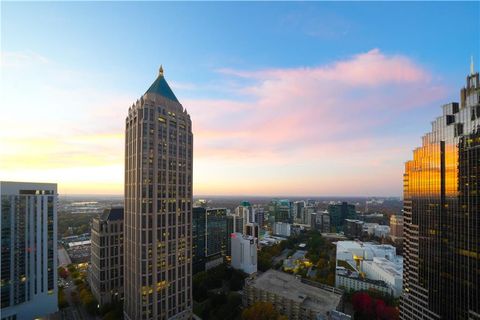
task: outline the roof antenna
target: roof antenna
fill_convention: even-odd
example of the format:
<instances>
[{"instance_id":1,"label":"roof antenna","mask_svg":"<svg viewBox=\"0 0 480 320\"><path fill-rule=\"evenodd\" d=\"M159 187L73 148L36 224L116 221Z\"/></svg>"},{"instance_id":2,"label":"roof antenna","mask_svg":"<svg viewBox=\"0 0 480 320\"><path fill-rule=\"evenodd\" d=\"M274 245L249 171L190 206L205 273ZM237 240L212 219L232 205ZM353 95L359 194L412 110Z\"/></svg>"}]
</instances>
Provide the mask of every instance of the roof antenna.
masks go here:
<instances>
[{"instance_id":1,"label":"roof antenna","mask_svg":"<svg viewBox=\"0 0 480 320\"><path fill-rule=\"evenodd\" d=\"M474 64L473 55L471 55L471 59L470 70L470 75L473 75L474 73Z\"/></svg>"},{"instance_id":2,"label":"roof antenna","mask_svg":"<svg viewBox=\"0 0 480 320\"><path fill-rule=\"evenodd\" d=\"M161 65L159 69L159 76L163 76L164 74L163 66Z\"/></svg>"}]
</instances>

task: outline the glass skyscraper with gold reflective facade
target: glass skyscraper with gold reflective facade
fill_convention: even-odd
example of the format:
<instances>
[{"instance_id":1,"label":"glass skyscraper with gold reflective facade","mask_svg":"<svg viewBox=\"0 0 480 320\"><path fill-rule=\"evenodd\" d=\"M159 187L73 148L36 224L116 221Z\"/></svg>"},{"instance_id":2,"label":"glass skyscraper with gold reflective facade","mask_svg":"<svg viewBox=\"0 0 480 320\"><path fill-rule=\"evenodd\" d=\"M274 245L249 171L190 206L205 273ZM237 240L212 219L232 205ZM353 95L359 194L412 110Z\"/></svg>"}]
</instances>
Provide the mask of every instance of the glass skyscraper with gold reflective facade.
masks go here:
<instances>
[{"instance_id":1,"label":"glass skyscraper with gold reflective facade","mask_svg":"<svg viewBox=\"0 0 480 320\"><path fill-rule=\"evenodd\" d=\"M404 292L400 303L401 319L480 319L480 298L479 294L480 278L480 105L480 91L479 74L474 72L472 64L470 73L467 77L466 85L461 91L460 103L450 103L443 106L443 114L432 122L432 131L422 137L422 146L413 151L413 160L406 162L404 178L404 244L405 248L404 273Z\"/></svg>"},{"instance_id":2,"label":"glass skyscraper with gold reflective facade","mask_svg":"<svg viewBox=\"0 0 480 320\"><path fill-rule=\"evenodd\" d=\"M188 113L179 102L164 78L163 69L160 68L158 77L142 97L129 108L126 120L125 157L124 260L124 317L129 320L156 319L190 319L192 315L191 277L192 273L192 169L193 147L192 124Z\"/></svg>"}]
</instances>

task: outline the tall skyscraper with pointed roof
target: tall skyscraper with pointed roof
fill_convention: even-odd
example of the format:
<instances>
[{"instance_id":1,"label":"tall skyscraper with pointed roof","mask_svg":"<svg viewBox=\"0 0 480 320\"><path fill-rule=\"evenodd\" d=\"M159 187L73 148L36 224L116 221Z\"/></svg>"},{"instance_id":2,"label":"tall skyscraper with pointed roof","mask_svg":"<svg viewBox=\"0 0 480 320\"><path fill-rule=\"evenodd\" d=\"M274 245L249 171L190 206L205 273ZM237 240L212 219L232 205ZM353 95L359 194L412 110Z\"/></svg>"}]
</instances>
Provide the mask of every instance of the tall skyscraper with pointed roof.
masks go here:
<instances>
[{"instance_id":1,"label":"tall skyscraper with pointed roof","mask_svg":"<svg viewBox=\"0 0 480 320\"><path fill-rule=\"evenodd\" d=\"M125 201L124 296L124 317L129 320L154 319L190 319L192 314L191 276L192 272L191 252L192 246L192 179L193 145L192 124L189 115L180 103L166 81L161 66L158 77L142 97L129 108L126 120L125 155Z\"/></svg>"},{"instance_id":2,"label":"tall skyscraper with pointed roof","mask_svg":"<svg viewBox=\"0 0 480 320\"><path fill-rule=\"evenodd\" d=\"M474 73L472 64L466 85L461 91L461 102L443 105L443 114L432 122L432 131L422 137L422 146L414 150L412 160L406 163L404 178L404 269L403 295L400 306L400 318L404 320L424 319L480 319L480 143L480 86L479 73Z\"/></svg>"}]
</instances>

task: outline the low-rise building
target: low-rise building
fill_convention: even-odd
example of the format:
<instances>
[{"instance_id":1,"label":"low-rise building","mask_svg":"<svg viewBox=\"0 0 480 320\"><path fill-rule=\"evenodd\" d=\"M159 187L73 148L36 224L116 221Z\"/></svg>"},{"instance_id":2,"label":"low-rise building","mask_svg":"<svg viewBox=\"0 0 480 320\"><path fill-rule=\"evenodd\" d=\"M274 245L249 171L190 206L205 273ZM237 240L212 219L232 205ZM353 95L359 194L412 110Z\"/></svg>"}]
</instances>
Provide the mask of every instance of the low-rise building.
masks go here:
<instances>
[{"instance_id":1,"label":"low-rise building","mask_svg":"<svg viewBox=\"0 0 480 320\"><path fill-rule=\"evenodd\" d=\"M393 294L393 290L388 284L381 280L374 280L362 277L360 275L358 272L353 272L343 267L337 267L336 273L335 284L336 287L341 289L357 291L373 289L384 293L389 295Z\"/></svg>"},{"instance_id":2,"label":"low-rise building","mask_svg":"<svg viewBox=\"0 0 480 320\"><path fill-rule=\"evenodd\" d=\"M385 238L389 236L390 232L390 227L386 225L379 225L375 228L374 233L374 235L379 238Z\"/></svg>"},{"instance_id":3,"label":"low-rise building","mask_svg":"<svg viewBox=\"0 0 480 320\"><path fill-rule=\"evenodd\" d=\"M346 276L341 271L340 266L363 275L367 279L384 281L389 287L395 296L399 296L402 290L403 266L403 261L402 257L396 255L396 248L390 245L380 245L372 243L356 241L337 241L336 263L337 263L336 277ZM336 284L346 280L336 279Z\"/></svg>"},{"instance_id":4,"label":"low-rise building","mask_svg":"<svg viewBox=\"0 0 480 320\"><path fill-rule=\"evenodd\" d=\"M376 257L369 261L362 261L361 267L367 278L375 280L379 280L383 281L388 284L393 291L393 295L396 297L400 296L402 292L403 268L403 259L399 256L395 261L391 261L381 257Z\"/></svg>"},{"instance_id":5,"label":"low-rise building","mask_svg":"<svg viewBox=\"0 0 480 320\"><path fill-rule=\"evenodd\" d=\"M337 309L341 301L342 294L341 290L337 291L333 288L326 288L323 286L314 286L306 283L300 278L290 274L274 270L268 270L267 272L248 278L245 283L243 298L243 303L245 307L250 306L259 301L270 302L278 312L284 315L290 320L305 319L305 320L328 319L331 312Z\"/></svg>"},{"instance_id":6,"label":"low-rise building","mask_svg":"<svg viewBox=\"0 0 480 320\"><path fill-rule=\"evenodd\" d=\"M231 250L232 254L231 259L231 264L233 268L241 270L247 274L251 274L257 272L257 239L252 236L243 235L242 233L231 233Z\"/></svg>"},{"instance_id":7,"label":"low-rise building","mask_svg":"<svg viewBox=\"0 0 480 320\"><path fill-rule=\"evenodd\" d=\"M112 302L121 300L123 297L123 285L124 263L123 258L124 208L111 208L104 211L99 217L95 217L92 221L91 236L91 261L88 273L88 280L93 294L101 306Z\"/></svg>"},{"instance_id":8,"label":"low-rise building","mask_svg":"<svg viewBox=\"0 0 480 320\"><path fill-rule=\"evenodd\" d=\"M277 235L285 237L289 237L291 234L291 224L283 222L275 222L274 225L273 232L276 236Z\"/></svg>"}]
</instances>

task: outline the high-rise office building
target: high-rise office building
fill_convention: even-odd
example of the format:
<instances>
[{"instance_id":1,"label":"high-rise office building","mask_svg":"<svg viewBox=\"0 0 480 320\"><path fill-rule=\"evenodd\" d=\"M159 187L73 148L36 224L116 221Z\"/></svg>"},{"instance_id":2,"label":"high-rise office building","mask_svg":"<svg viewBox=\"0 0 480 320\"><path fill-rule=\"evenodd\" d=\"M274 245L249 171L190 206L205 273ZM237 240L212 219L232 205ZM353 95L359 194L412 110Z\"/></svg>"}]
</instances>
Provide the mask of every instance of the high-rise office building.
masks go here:
<instances>
[{"instance_id":1,"label":"high-rise office building","mask_svg":"<svg viewBox=\"0 0 480 320\"><path fill-rule=\"evenodd\" d=\"M206 208L202 207L193 207L192 214L192 269L193 274L206 270Z\"/></svg>"},{"instance_id":2,"label":"high-rise office building","mask_svg":"<svg viewBox=\"0 0 480 320\"><path fill-rule=\"evenodd\" d=\"M57 276L57 185L50 183L0 182L1 206L0 210L1 222L1 303L0 315L2 320L27 319L33 319L42 317L57 311L57 297L58 293Z\"/></svg>"},{"instance_id":3,"label":"high-rise office building","mask_svg":"<svg viewBox=\"0 0 480 320\"><path fill-rule=\"evenodd\" d=\"M343 202L339 204L332 204L328 206L328 212L330 216L330 227L337 232L344 230L345 222L346 219L356 219L355 205L346 203L347 202Z\"/></svg>"},{"instance_id":4,"label":"high-rise office building","mask_svg":"<svg viewBox=\"0 0 480 320\"><path fill-rule=\"evenodd\" d=\"M193 273L204 271L223 263L224 258L227 254L227 247L229 235L227 224L227 208L216 208L194 207L193 212L192 240L193 242Z\"/></svg>"},{"instance_id":5,"label":"high-rise office building","mask_svg":"<svg viewBox=\"0 0 480 320\"><path fill-rule=\"evenodd\" d=\"M100 216L93 218L91 230L91 258L88 273L88 280L93 294L101 306L123 299L123 281L124 267L123 244L124 208L111 208L105 210Z\"/></svg>"},{"instance_id":6,"label":"high-rise office building","mask_svg":"<svg viewBox=\"0 0 480 320\"><path fill-rule=\"evenodd\" d=\"M270 204L269 207L269 215L273 217L274 222L279 222L292 223L294 219L292 212L292 202L286 199L281 200L277 199L273 199Z\"/></svg>"},{"instance_id":7,"label":"high-rise office building","mask_svg":"<svg viewBox=\"0 0 480 320\"><path fill-rule=\"evenodd\" d=\"M255 211L255 221L258 225L260 229L262 229L264 228L265 218L265 212L263 208L260 208L258 207L254 209Z\"/></svg>"},{"instance_id":8,"label":"high-rise office building","mask_svg":"<svg viewBox=\"0 0 480 320\"><path fill-rule=\"evenodd\" d=\"M124 315L127 320L140 319L190 319L192 312L191 276L192 272L191 258L192 244L192 171L193 147L192 124L188 113L179 102L164 78L163 69L160 68L159 75L147 91L129 108L126 120L125 177L125 205L124 224L125 234Z\"/></svg>"},{"instance_id":9,"label":"high-rise office building","mask_svg":"<svg viewBox=\"0 0 480 320\"><path fill-rule=\"evenodd\" d=\"M243 235L243 218L232 213L228 213L226 219L227 217L227 250L226 254L227 256L231 256L231 234L234 233L242 233Z\"/></svg>"},{"instance_id":10,"label":"high-rise office building","mask_svg":"<svg viewBox=\"0 0 480 320\"><path fill-rule=\"evenodd\" d=\"M254 210L251 205L248 201L243 201L235 210L235 214L240 217L242 218L243 224L242 229L242 233L245 234L246 232L246 226L248 223L255 222L255 214Z\"/></svg>"},{"instance_id":11,"label":"high-rise office building","mask_svg":"<svg viewBox=\"0 0 480 320\"><path fill-rule=\"evenodd\" d=\"M422 146L413 151L413 160L406 162L404 177L404 247L405 255L404 292L401 302L401 319L480 319L480 298L479 294L480 282L480 206L480 89L479 74L472 71L467 77L467 84L461 91L461 102L443 105L443 114L432 122L432 131L423 136Z\"/></svg>"}]
</instances>

